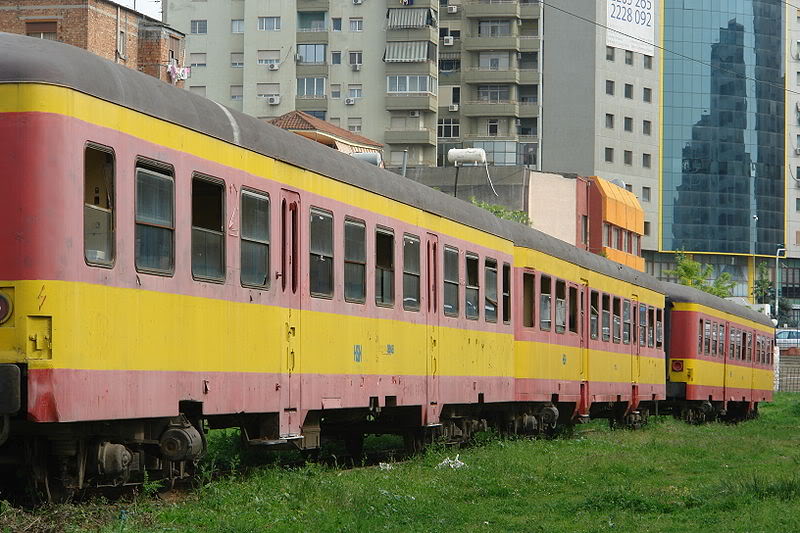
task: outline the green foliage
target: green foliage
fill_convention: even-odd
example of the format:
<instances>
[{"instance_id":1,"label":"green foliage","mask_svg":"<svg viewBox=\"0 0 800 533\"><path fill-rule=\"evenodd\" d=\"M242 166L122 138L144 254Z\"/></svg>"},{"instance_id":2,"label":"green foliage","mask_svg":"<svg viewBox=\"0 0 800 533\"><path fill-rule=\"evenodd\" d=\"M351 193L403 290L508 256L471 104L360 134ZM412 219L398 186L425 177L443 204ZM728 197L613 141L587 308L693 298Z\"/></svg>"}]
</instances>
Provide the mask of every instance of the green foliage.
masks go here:
<instances>
[{"instance_id":1,"label":"green foliage","mask_svg":"<svg viewBox=\"0 0 800 533\"><path fill-rule=\"evenodd\" d=\"M726 272L721 273L713 282L709 283L708 279L712 277L713 273L713 267L707 264L703 265L687 256L683 250L676 253L676 267L672 270L664 271L667 275L677 277L680 284L686 285L723 298L729 297L735 284L732 280L730 274Z\"/></svg>"},{"instance_id":2,"label":"green foliage","mask_svg":"<svg viewBox=\"0 0 800 533\"><path fill-rule=\"evenodd\" d=\"M491 204L481 201L474 197L470 198L471 203L490 212L499 218L516 222L530 226L531 222L526 212L519 210L513 210L498 204Z\"/></svg>"},{"instance_id":3,"label":"green foliage","mask_svg":"<svg viewBox=\"0 0 800 533\"><path fill-rule=\"evenodd\" d=\"M763 304L769 303L774 297L773 292L773 286L769 279L769 272L767 264L765 261L761 261L757 268L757 276L754 282L753 289L753 296L756 302L756 303Z\"/></svg>"}]
</instances>

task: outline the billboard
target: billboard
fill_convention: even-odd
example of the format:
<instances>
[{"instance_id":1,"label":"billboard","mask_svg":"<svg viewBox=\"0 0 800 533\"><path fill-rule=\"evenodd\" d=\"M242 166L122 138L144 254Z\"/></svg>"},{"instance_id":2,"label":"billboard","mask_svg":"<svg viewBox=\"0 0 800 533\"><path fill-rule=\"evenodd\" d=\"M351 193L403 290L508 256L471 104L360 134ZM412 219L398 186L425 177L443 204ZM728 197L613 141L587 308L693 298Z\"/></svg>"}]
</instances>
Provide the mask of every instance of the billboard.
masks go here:
<instances>
[{"instance_id":1,"label":"billboard","mask_svg":"<svg viewBox=\"0 0 800 533\"><path fill-rule=\"evenodd\" d=\"M605 0L607 4L607 46L629 50L652 56L655 50L655 18L656 14L655 5L655 0Z\"/></svg>"}]
</instances>

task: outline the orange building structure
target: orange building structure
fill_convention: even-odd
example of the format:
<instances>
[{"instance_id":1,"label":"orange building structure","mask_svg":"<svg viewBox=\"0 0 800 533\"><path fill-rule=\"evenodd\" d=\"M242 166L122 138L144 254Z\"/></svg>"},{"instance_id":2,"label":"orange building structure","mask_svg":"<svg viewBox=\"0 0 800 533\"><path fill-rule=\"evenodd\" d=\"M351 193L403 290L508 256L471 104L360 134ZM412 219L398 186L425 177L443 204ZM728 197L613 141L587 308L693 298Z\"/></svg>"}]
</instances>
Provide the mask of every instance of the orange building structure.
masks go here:
<instances>
[{"instance_id":1,"label":"orange building structure","mask_svg":"<svg viewBox=\"0 0 800 533\"><path fill-rule=\"evenodd\" d=\"M644 212L636 196L624 188L599 177L592 176L589 183L589 250L637 270L644 271L644 259L641 255L641 241L644 231Z\"/></svg>"}]
</instances>

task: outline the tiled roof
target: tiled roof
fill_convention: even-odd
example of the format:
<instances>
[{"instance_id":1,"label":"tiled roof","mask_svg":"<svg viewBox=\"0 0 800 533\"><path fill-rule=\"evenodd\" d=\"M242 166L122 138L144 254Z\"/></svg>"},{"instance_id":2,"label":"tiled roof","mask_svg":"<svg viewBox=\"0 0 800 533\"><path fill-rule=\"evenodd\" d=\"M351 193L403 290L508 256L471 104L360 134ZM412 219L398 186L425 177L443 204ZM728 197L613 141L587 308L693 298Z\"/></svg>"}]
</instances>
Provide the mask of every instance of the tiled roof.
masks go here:
<instances>
[{"instance_id":1,"label":"tiled roof","mask_svg":"<svg viewBox=\"0 0 800 533\"><path fill-rule=\"evenodd\" d=\"M320 131L340 140L360 145L364 145L378 148L382 148L382 144L339 127L301 111L292 111L269 121L272 124L286 130Z\"/></svg>"}]
</instances>

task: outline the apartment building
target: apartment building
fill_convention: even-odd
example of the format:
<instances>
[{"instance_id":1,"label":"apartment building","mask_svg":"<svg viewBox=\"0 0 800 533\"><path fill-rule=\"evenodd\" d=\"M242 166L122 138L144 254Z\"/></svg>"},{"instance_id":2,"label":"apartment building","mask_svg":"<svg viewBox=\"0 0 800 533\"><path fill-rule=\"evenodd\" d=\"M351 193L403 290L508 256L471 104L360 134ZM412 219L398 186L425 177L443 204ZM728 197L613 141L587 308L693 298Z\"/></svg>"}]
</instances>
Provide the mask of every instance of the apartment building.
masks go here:
<instances>
[{"instance_id":1,"label":"apartment building","mask_svg":"<svg viewBox=\"0 0 800 533\"><path fill-rule=\"evenodd\" d=\"M145 73L181 87L187 71L183 69L183 52L184 34L159 21L110 0L24 0L0 6L0 31L59 41L85 49L102 57Z\"/></svg>"},{"instance_id":2,"label":"apartment building","mask_svg":"<svg viewBox=\"0 0 800 533\"><path fill-rule=\"evenodd\" d=\"M540 97L541 75L540 67L541 37L540 30L541 8L538 0L440 0L439 102L437 126L439 167L447 165L446 156L450 148L483 147L490 163L497 165L527 165L538 168L540 159Z\"/></svg>"},{"instance_id":3,"label":"apartment building","mask_svg":"<svg viewBox=\"0 0 800 533\"><path fill-rule=\"evenodd\" d=\"M194 92L254 116L271 119L293 110L299 110L384 144L386 165L400 166L405 156L409 166L430 166L436 163L436 114L438 107L438 2L431 0L392 1L356 0L166 0L164 12L166 21L187 32L188 57L193 71L187 87Z\"/></svg>"}]
</instances>

